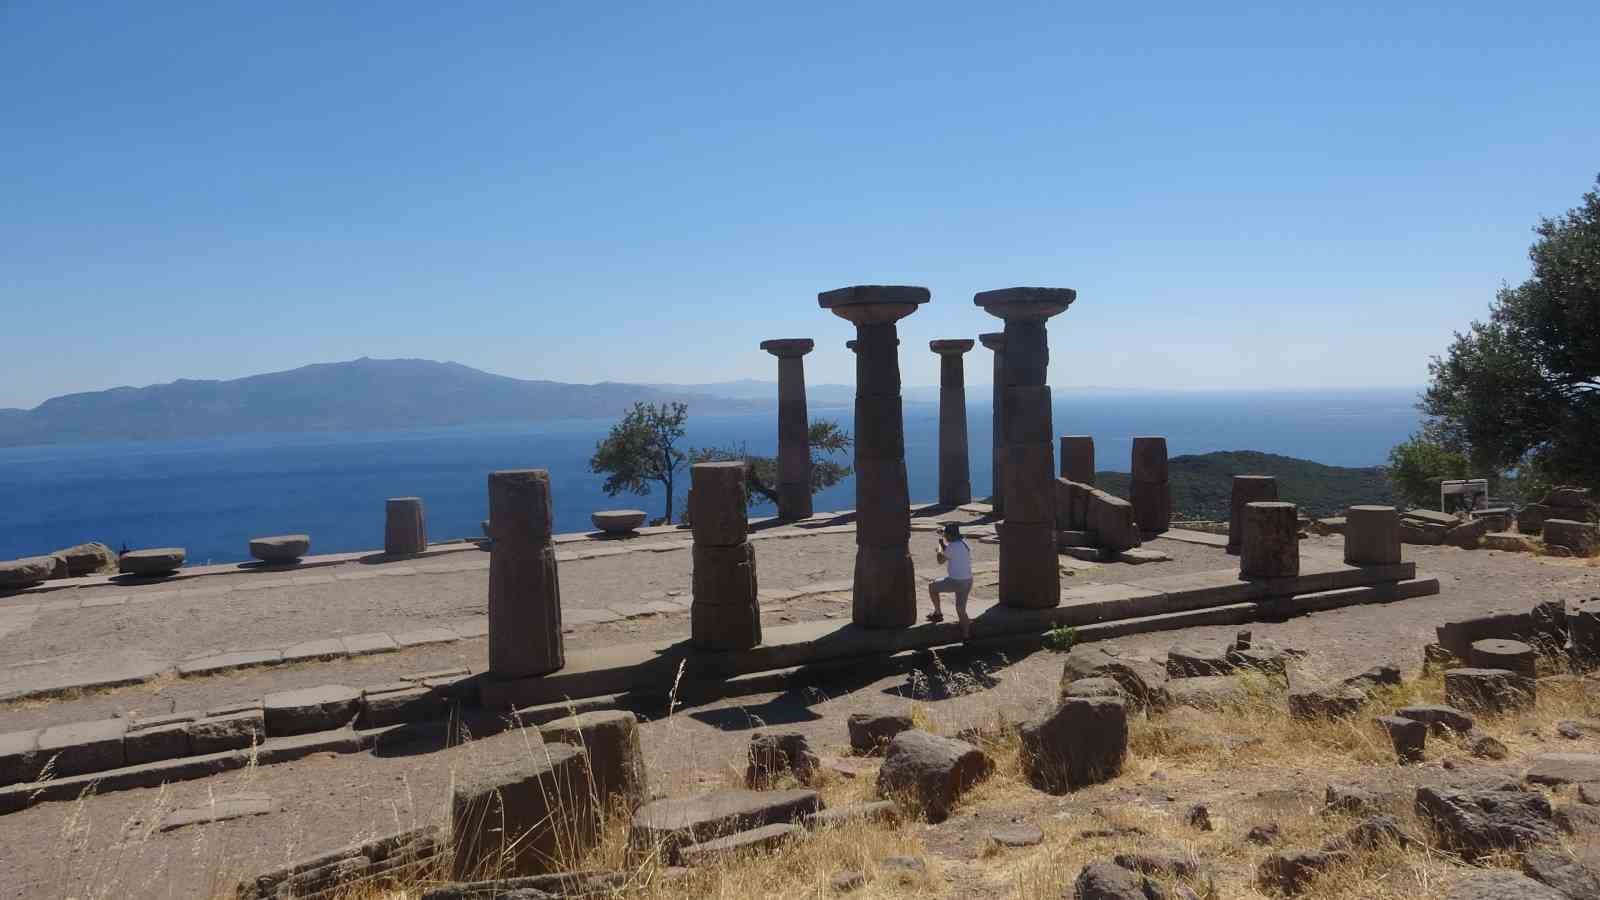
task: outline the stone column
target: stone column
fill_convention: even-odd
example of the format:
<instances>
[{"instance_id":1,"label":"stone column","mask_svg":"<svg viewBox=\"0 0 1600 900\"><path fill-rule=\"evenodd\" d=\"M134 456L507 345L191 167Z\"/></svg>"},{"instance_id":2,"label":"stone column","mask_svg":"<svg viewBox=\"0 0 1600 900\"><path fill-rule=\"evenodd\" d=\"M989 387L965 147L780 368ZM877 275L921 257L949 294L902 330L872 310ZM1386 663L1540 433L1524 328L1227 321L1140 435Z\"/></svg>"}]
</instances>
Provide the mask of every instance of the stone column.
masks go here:
<instances>
[{"instance_id":1,"label":"stone column","mask_svg":"<svg viewBox=\"0 0 1600 900\"><path fill-rule=\"evenodd\" d=\"M1061 477L1082 484L1093 486L1095 471L1095 451L1093 437L1086 435L1064 435L1059 437L1059 461Z\"/></svg>"},{"instance_id":2,"label":"stone column","mask_svg":"<svg viewBox=\"0 0 1600 900\"><path fill-rule=\"evenodd\" d=\"M1350 506L1346 511L1346 525L1344 533L1345 561L1353 565L1374 565L1401 563L1401 545L1398 514L1395 507L1375 505Z\"/></svg>"},{"instance_id":3,"label":"stone column","mask_svg":"<svg viewBox=\"0 0 1600 900\"><path fill-rule=\"evenodd\" d=\"M1136 520L1143 533L1161 533L1170 529L1171 513L1170 485L1168 481L1168 452L1165 437L1134 437L1132 441L1130 499L1134 506Z\"/></svg>"},{"instance_id":4,"label":"stone column","mask_svg":"<svg viewBox=\"0 0 1600 900\"><path fill-rule=\"evenodd\" d=\"M896 322L930 300L930 292L924 287L863 285L843 288L818 294L819 305L856 325L855 469L857 544L853 593L853 622L869 628L901 628L915 624L917 601L913 562L909 552L910 521L909 494L905 458Z\"/></svg>"},{"instance_id":5,"label":"stone column","mask_svg":"<svg viewBox=\"0 0 1600 900\"><path fill-rule=\"evenodd\" d=\"M386 499L385 553L391 555L408 555L424 552L427 547L424 507L421 499L416 497L402 497Z\"/></svg>"},{"instance_id":6,"label":"stone column","mask_svg":"<svg viewBox=\"0 0 1600 900\"><path fill-rule=\"evenodd\" d=\"M1046 383L1049 354L1046 320L1067 309L1077 295L1071 289L1023 287L977 293L974 303L1005 321L1002 378L1003 463L1002 470L1005 521L997 529L1000 539L1000 604L1026 608L1049 608L1060 604L1060 582L1055 535L1054 448L1050 389Z\"/></svg>"},{"instance_id":7,"label":"stone column","mask_svg":"<svg viewBox=\"0 0 1600 900\"><path fill-rule=\"evenodd\" d=\"M1244 508L1246 504L1257 501L1274 501L1279 498L1275 476L1257 475L1237 475L1232 478L1230 502L1229 537L1225 552L1238 555L1242 543L1244 520Z\"/></svg>"},{"instance_id":8,"label":"stone column","mask_svg":"<svg viewBox=\"0 0 1600 900\"><path fill-rule=\"evenodd\" d=\"M550 476L546 469L495 471L488 476L491 548L488 596L489 673L499 678L520 678L547 674L564 667L564 656L558 572L552 536L552 503Z\"/></svg>"},{"instance_id":9,"label":"stone column","mask_svg":"<svg viewBox=\"0 0 1600 900\"><path fill-rule=\"evenodd\" d=\"M779 371L778 388L778 518L789 521L808 518L812 515L811 462L809 447L809 428L804 371L803 356L815 349L812 339L775 339L762 342L760 347L778 358Z\"/></svg>"},{"instance_id":10,"label":"stone column","mask_svg":"<svg viewBox=\"0 0 1600 900\"><path fill-rule=\"evenodd\" d=\"M1003 332L979 334L979 341L984 347L993 351L992 400L991 489L993 514L998 517L1004 516L1004 506L1002 468L1002 451L1004 446L1003 397L1005 336Z\"/></svg>"},{"instance_id":11,"label":"stone column","mask_svg":"<svg viewBox=\"0 0 1600 900\"><path fill-rule=\"evenodd\" d=\"M738 460L694 464L691 469L690 515L694 537L691 616L691 642L696 648L716 650L746 649L761 643L756 567L753 546L748 540L746 464Z\"/></svg>"},{"instance_id":12,"label":"stone column","mask_svg":"<svg viewBox=\"0 0 1600 900\"><path fill-rule=\"evenodd\" d=\"M1299 575L1298 513L1295 503L1272 501L1253 501L1244 507L1244 527L1240 558L1241 562L1240 571L1241 577L1291 577Z\"/></svg>"},{"instance_id":13,"label":"stone column","mask_svg":"<svg viewBox=\"0 0 1600 900\"><path fill-rule=\"evenodd\" d=\"M939 503L948 506L958 506L972 501L970 477L963 355L974 347L975 341L968 339L930 340L930 350L941 357L939 436Z\"/></svg>"}]
</instances>

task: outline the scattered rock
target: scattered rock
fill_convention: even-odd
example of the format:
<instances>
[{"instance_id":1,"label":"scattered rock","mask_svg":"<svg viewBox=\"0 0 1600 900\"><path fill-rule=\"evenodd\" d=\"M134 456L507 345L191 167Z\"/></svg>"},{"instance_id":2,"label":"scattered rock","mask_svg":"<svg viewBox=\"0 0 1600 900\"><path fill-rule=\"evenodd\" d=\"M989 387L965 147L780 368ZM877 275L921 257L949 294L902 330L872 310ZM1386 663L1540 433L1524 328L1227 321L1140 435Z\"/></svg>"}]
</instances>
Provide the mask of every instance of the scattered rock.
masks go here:
<instances>
[{"instance_id":1,"label":"scattered rock","mask_svg":"<svg viewBox=\"0 0 1600 900\"><path fill-rule=\"evenodd\" d=\"M1600 783L1593 782L1578 784L1577 794L1580 802L1591 805L1600 805Z\"/></svg>"},{"instance_id":2,"label":"scattered rock","mask_svg":"<svg viewBox=\"0 0 1600 900\"><path fill-rule=\"evenodd\" d=\"M926 878L928 872L925 861L921 857L893 856L878 860L876 866L880 876L893 879L900 883L912 883Z\"/></svg>"},{"instance_id":3,"label":"scattered rock","mask_svg":"<svg viewBox=\"0 0 1600 900\"><path fill-rule=\"evenodd\" d=\"M891 741L879 772L877 788L880 797L907 803L931 822L944 821L960 795L989 774L993 764L980 749L968 743L941 737L919 730L908 730L900 733Z\"/></svg>"},{"instance_id":4,"label":"scattered rock","mask_svg":"<svg viewBox=\"0 0 1600 900\"><path fill-rule=\"evenodd\" d=\"M1224 675L1229 674L1234 668L1227 658L1227 650L1202 648L1191 645L1176 645L1167 652L1166 671L1169 678L1177 679L1193 677Z\"/></svg>"},{"instance_id":5,"label":"scattered rock","mask_svg":"<svg viewBox=\"0 0 1600 900\"><path fill-rule=\"evenodd\" d=\"M1123 699L1126 695L1120 683L1106 675L1075 680L1063 688L1062 697L1109 697Z\"/></svg>"},{"instance_id":6,"label":"scattered rock","mask_svg":"<svg viewBox=\"0 0 1600 900\"><path fill-rule=\"evenodd\" d=\"M1585 733L1583 727L1577 723L1569 720L1565 720L1557 723L1556 728L1557 734L1565 739L1574 740L1581 739Z\"/></svg>"},{"instance_id":7,"label":"scattered rock","mask_svg":"<svg viewBox=\"0 0 1600 900\"><path fill-rule=\"evenodd\" d=\"M913 728L912 717L905 715L855 713L848 717L847 726L851 747L856 753L868 755L880 755L895 736Z\"/></svg>"},{"instance_id":8,"label":"scattered rock","mask_svg":"<svg viewBox=\"0 0 1600 900\"><path fill-rule=\"evenodd\" d=\"M1489 735L1478 732L1468 733L1467 740L1468 750L1476 758L1496 760L1505 760L1509 754L1508 748L1499 740Z\"/></svg>"},{"instance_id":9,"label":"scattered rock","mask_svg":"<svg viewBox=\"0 0 1600 900\"><path fill-rule=\"evenodd\" d=\"M688 866L699 866L713 863L728 857L772 850L804 836L806 831L800 826L790 823L776 823L685 846L679 849L678 856L682 864Z\"/></svg>"},{"instance_id":10,"label":"scattered rock","mask_svg":"<svg viewBox=\"0 0 1600 900\"><path fill-rule=\"evenodd\" d=\"M1455 851L1470 859L1498 851L1523 849L1556 838L1552 806L1542 794L1535 792L1465 789L1423 786L1416 789L1415 804L1417 814L1433 826L1438 843L1442 848Z\"/></svg>"},{"instance_id":11,"label":"scattered rock","mask_svg":"<svg viewBox=\"0 0 1600 900\"><path fill-rule=\"evenodd\" d=\"M1435 734L1450 732L1465 734L1471 731L1475 725L1474 719L1469 714L1445 705L1414 705L1397 709L1394 715L1426 723Z\"/></svg>"},{"instance_id":12,"label":"scattered rock","mask_svg":"<svg viewBox=\"0 0 1600 900\"><path fill-rule=\"evenodd\" d=\"M1340 813L1366 815L1381 813L1393 808L1399 801L1398 795L1391 792L1381 792L1353 785L1331 783L1326 787L1323 814Z\"/></svg>"},{"instance_id":13,"label":"scattered rock","mask_svg":"<svg viewBox=\"0 0 1600 900\"><path fill-rule=\"evenodd\" d=\"M1377 717L1376 722L1386 732L1392 743L1397 757L1401 763L1414 763L1422 761L1428 732L1428 723L1395 715Z\"/></svg>"},{"instance_id":14,"label":"scattered rock","mask_svg":"<svg viewBox=\"0 0 1600 900\"><path fill-rule=\"evenodd\" d=\"M1305 890L1320 874L1345 857L1341 853L1304 849L1291 849L1273 853L1261 862L1257 871L1257 881L1263 888L1274 889L1286 894L1298 894Z\"/></svg>"},{"instance_id":15,"label":"scattered rock","mask_svg":"<svg viewBox=\"0 0 1600 900\"><path fill-rule=\"evenodd\" d=\"M1401 686L1403 680L1400 668L1392 662L1380 664L1356 675L1345 678L1341 683L1345 687L1353 688L1369 694L1381 688Z\"/></svg>"},{"instance_id":16,"label":"scattered rock","mask_svg":"<svg viewBox=\"0 0 1600 900\"><path fill-rule=\"evenodd\" d=\"M1075 897L1079 900L1149 900L1161 896L1158 886L1147 877L1109 862L1090 863L1082 869L1074 884Z\"/></svg>"},{"instance_id":17,"label":"scattered rock","mask_svg":"<svg viewBox=\"0 0 1600 900\"><path fill-rule=\"evenodd\" d=\"M1175 852L1161 851L1144 851L1118 854L1113 859L1114 864L1130 871L1148 875L1168 877L1191 878L1196 877L1200 872L1200 867L1195 861L1186 855Z\"/></svg>"},{"instance_id":18,"label":"scattered rock","mask_svg":"<svg viewBox=\"0 0 1600 900\"><path fill-rule=\"evenodd\" d=\"M1551 753L1535 755L1531 758L1524 778L1531 783L1551 786L1600 781L1600 755L1580 753Z\"/></svg>"},{"instance_id":19,"label":"scattered rock","mask_svg":"<svg viewBox=\"0 0 1600 900\"><path fill-rule=\"evenodd\" d=\"M833 891L837 893L847 893L864 886L866 879L865 873L858 870L845 870L834 874L829 882Z\"/></svg>"},{"instance_id":20,"label":"scattered rock","mask_svg":"<svg viewBox=\"0 0 1600 900\"><path fill-rule=\"evenodd\" d=\"M117 554L104 543L91 542L55 551L52 556L62 559L66 565L66 577L79 577L98 574L114 574L118 572Z\"/></svg>"},{"instance_id":21,"label":"scattered rock","mask_svg":"<svg viewBox=\"0 0 1600 900\"><path fill-rule=\"evenodd\" d=\"M830 827L848 823L860 822L893 823L898 820L898 807L891 801L875 801L825 809L805 816L802 823L808 828L813 829Z\"/></svg>"},{"instance_id":22,"label":"scattered rock","mask_svg":"<svg viewBox=\"0 0 1600 900\"><path fill-rule=\"evenodd\" d=\"M1062 793L1074 788L1107 780L1120 773L1127 753L1128 736L1126 707L1121 699L1108 697L1066 697L1046 716L1023 725L1019 731L1023 767L1030 782L1038 789L1052 793Z\"/></svg>"},{"instance_id":23,"label":"scattered rock","mask_svg":"<svg viewBox=\"0 0 1600 900\"><path fill-rule=\"evenodd\" d=\"M274 736L296 735L340 728L349 724L356 718L362 696L361 690L343 685L323 685L316 687L270 693L263 699L267 733Z\"/></svg>"},{"instance_id":24,"label":"scattered rock","mask_svg":"<svg viewBox=\"0 0 1600 900\"><path fill-rule=\"evenodd\" d=\"M275 804L270 796L259 794L239 794L239 795L215 797L212 802L199 806L175 810L163 817L159 825L159 830L164 832L191 825L224 821L243 817L269 814L275 810Z\"/></svg>"},{"instance_id":25,"label":"scattered rock","mask_svg":"<svg viewBox=\"0 0 1600 900\"><path fill-rule=\"evenodd\" d=\"M1539 848L1524 854L1522 861L1522 871L1527 877L1556 890L1569 900L1600 900L1600 878L1586 862L1576 858L1563 849Z\"/></svg>"},{"instance_id":26,"label":"scattered rock","mask_svg":"<svg viewBox=\"0 0 1600 900\"><path fill-rule=\"evenodd\" d=\"M1131 706L1135 709L1150 707L1159 709L1167 705L1167 696L1163 684L1167 677L1162 664L1148 660L1131 657L1114 656L1093 645L1082 644L1072 648L1065 656L1061 684L1064 693L1068 685L1079 679L1104 676L1115 679L1122 687Z\"/></svg>"},{"instance_id":27,"label":"scattered rock","mask_svg":"<svg viewBox=\"0 0 1600 900\"><path fill-rule=\"evenodd\" d=\"M1238 679L1232 676L1206 676L1177 679L1166 683L1166 689L1171 705L1192 707L1199 709L1219 709L1243 702L1249 696L1245 685Z\"/></svg>"},{"instance_id":28,"label":"scattered rock","mask_svg":"<svg viewBox=\"0 0 1600 900\"><path fill-rule=\"evenodd\" d=\"M802 784L810 784L820 765L820 759L811 751L807 737L798 731L775 732L757 732L752 733L748 750L748 761L745 779L747 787L758 788L767 786L786 775L791 775Z\"/></svg>"},{"instance_id":29,"label":"scattered rock","mask_svg":"<svg viewBox=\"0 0 1600 900\"><path fill-rule=\"evenodd\" d=\"M1413 839L1405 833L1396 817L1386 814L1371 817L1358 823L1343 834L1326 842L1322 849L1329 851L1373 850L1383 846L1405 847L1413 843Z\"/></svg>"},{"instance_id":30,"label":"scattered rock","mask_svg":"<svg viewBox=\"0 0 1600 900\"><path fill-rule=\"evenodd\" d=\"M49 555L23 558L0 562L0 589L20 589L44 582L51 577L56 565L55 559Z\"/></svg>"},{"instance_id":31,"label":"scattered rock","mask_svg":"<svg viewBox=\"0 0 1600 900\"><path fill-rule=\"evenodd\" d=\"M1511 871L1490 869L1467 874L1454 883L1445 895L1445 900L1567 900L1561 893L1527 877Z\"/></svg>"},{"instance_id":32,"label":"scattered rock","mask_svg":"<svg viewBox=\"0 0 1600 900\"><path fill-rule=\"evenodd\" d=\"M519 755L513 759L489 762L479 761L457 773L450 794L451 835L454 845L452 875L457 881L493 876L542 874L549 871L549 863L563 848L579 854L593 843L595 818L588 793L589 773L584 751L566 744L544 744L540 752Z\"/></svg>"},{"instance_id":33,"label":"scattered rock","mask_svg":"<svg viewBox=\"0 0 1600 900\"><path fill-rule=\"evenodd\" d=\"M1340 718L1358 713L1367 700L1367 694L1358 688L1344 686L1334 686L1316 689L1291 692L1288 696L1289 713L1293 718L1305 720Z\"/></svg>"},{"instance_id":34,"label":"scattered rock","mask_svg":"<svg viewBox=\"0 0 1600 900\"><path fill-rule=\"evenodd\" d=\"M990 831L990 838L999 846L1013 848L1036 846L1044 841L1044 833L1038 826L1031 823L1022 822L999 826Z\"/></svg>"},{"instance_id":35,"label":"scattered rock","mask_svg":"<svg viewBox=\"0 0 1600 900\"><path fill-rule=\"evenodd\" d=\"M1572 556L1589 557L1600 553L1600 527L1593 523L1553 518L1545 520L1543 532L1547 548L1559 547L1568 550Z\"/></svg>"},{"instance_id":36,"label":"scattered rock","mask_svg":"<svg viewBox=\"0 0 1600 900\"><path fill-rule=\"evenodd\" d=\"M1251 843L1263 846L1275 845L1281 841L1282 837L1281 830L1277 823L1267 823L1252 827L1246 836L1246 840Z\"/></svg>"},{"instance_id":37,"label":"scattered rock","mask_svg":"<svg viewBox=\"0 0 1600 900\"><path fill-rule=\"evenodd\" d=\"M659 847L665 859L674 860L680 847L740 831L763 827L771 824L800 822L807 815L821 811L823 804L818 794L810 790L766 791L724 790L691 797L660 799L645 804L634 814L629 835L629 846L636 852Z\"/></svg>"},{"instance_id":38,"label":"scattered rock","mask_svg":"<svg viewBox=\"0 0 1600 900\"><path fill-rule=\"evenodd\" d=\"M249 552L253 558L269 564L283 564L295 562L308 553L312 542L307 534L291 534L254 538L249 541Z\"/></svg>"},{"instance_id":39,"label":"scattered rock","mask_svg":"<svg viewBox=\"0 0 1600 900\"><path fill-rule=\"evenodd\" d=\"M1445 695L1449 705L1476 712L1502 713L1531 707L1535 699L1536 686L1533 678L1507 670L1468 667L1445 671Z\"/></svg>"},{"instance_id":40,"label":"scattered rock","mask_svg":"<svg viewBox=\"0 0 1600 900\"><path fill-rule=\"evenodd\" d=\"M1555 809L1554 820L1558 828L1569 834L1589 835L1600 831L1600 810L1586 804L1577 804Z\"/></svg>"},{"instance_id":41,"label":"scattered rock","mask_svg":"<svg viewBox=\"0 0 1600 900\"><path fill-rule=\"evenodd\" d=\"M594 792L604 812L614 802L623 802L631 811L644 801L647 790L646 770L640 743L637 715L627 710L598 710L554 720L540 727L540 734L547 743L563 743L583 748L588 756Z\"/></svg>"},{"instance_id":42,"label":"scattered rock","mask_svg":"<svg viewBox=\"0 0 1600 900\"><path fill-rule=\"evenodd\" d=\"M1194 829L1208 832L1214 830L1207 806L1203 804L1194 804L1186 812L1184 818L1185 824Z\"/></svg>"}]
</instances>

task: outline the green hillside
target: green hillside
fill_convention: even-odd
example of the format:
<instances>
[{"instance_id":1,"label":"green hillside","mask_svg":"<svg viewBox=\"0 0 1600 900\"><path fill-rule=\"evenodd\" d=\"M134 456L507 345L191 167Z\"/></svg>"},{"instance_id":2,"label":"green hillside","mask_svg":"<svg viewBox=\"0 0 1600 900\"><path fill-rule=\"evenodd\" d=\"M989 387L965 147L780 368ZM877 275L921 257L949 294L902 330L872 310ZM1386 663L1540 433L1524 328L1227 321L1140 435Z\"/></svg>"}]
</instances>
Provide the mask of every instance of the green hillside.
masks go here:
<instances>
[{"instance_id":1,"label":"green hillside","mask_svg":"<svg viewBox=\"0 0 1600 900\"><path fill-rule=\"evenodd\" d=\"M1232 475L1255 474L1277 476L1280 498L1298 503L1302 512L1315 516L1341 515L1346 506L1360 504L1390 504L1395 502L1388 480L1380 467L1354 468L1329 466L1301 459L1251 451L1234 451L1172 457L1168 463L1175 518L1227 520ZM1097 486L1121 497L1128 497L1130 475L1126 473L1102 471L1096 473Z\"/></svg>"}]
</instances>

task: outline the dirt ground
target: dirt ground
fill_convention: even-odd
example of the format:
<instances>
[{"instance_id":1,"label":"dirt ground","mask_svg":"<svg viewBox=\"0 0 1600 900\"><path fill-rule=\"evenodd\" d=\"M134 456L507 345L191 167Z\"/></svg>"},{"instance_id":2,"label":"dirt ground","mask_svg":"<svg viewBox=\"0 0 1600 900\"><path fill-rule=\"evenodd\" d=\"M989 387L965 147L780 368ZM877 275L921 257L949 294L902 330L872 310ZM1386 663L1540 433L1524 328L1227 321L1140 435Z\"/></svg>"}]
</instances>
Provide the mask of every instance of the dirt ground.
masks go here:
<instances>
[{"instance_id":1,"label":"dirt ground","mask_svg":"<svg viewBox=\"0 0 1600 900\"><path fill-rule=\"evenodd\" d=\"M153 789L84 797L76 803L47 803L0 818L0 897L202 897L224 889L238 878L293 858L415 824L442 821L452 773L495 754L527 752L527 735L514 730L446 750L437 739L384 746L369 753L322 756ZM1026 714L1056 696L1060 658L1044 650L1014 658L952 651L918 657L914 672L865 670L796 685L785 692L718 701L659 715L641 729L654 791L671 794L727 784L730 773L741 768L750 730L767 725L799 729L826 753L846 745L845 718L856 711L912 711L943 731ZM1525 608L1540 600L1600 596L1600 568L1580 562L1485 551L1406 547L1420 571L1441 578L1441 594L1383 606L1355 607L1252 627L1255 634L1309 652L1306 675L1341 675L1390 659L1413 671L1436 623L1497 608ZM199 694L258 696L267 688L328 682L367 683L398 669L416 672L455 661L481 666L481 640L362 659L242 673L232 677L138 686L65 702L15 705L0 712L0 731L21 728L63 710L82 720L88 712L187 704ZM635 596L686 581L687 554L665 553L593 560L593 567L563 566L563 594L601 599L607 589ZM847 579L852 549L848 536L827 535L782 542L783 551L762 554L763 580ZM151 830L163 810L202 803L208 796L249 791L272 796L273 814L162 833ZM1176 555L1175 562L1142 567L1108 566L1094 578L1125 581L1230 565L1220 550L1162 540L1151 545ZM1063 798L1032 798L1026 814L1075 825L1095 819L1085 802L1131 802L1112 791ZM1198 628L1109 641L1120 652L1161 656L1173 643L1226 640L1234 628ZM422 616L434 603L482 611L482 586L440 585L441 595L393 601L384 614ZM931 851L957 862L972 856L965 838L948 828L924 838ZM1263 787L1221 776L1183 791L1257 792ZM945 670L980 674L964 682L971 693L930 691ZM369 600L345 598L364 612L318 612L321 621L350 621L374 613ZM642 631L613 630L590 639L644 638ZM1149 798L1178 795L1165 785L1144 785ZM1338 538L1312 538L1308 543L1333 552ZM122 640L113 627L85 640ZM687 615L654 624L687 629ZM256 621L241 610L234 626L253 628ZM285 629L292 616L273 614L268 620ZM979 545L978 563L997 548ZM161 628L140 632L156 640Z\"/></svg>"}]
</instances>

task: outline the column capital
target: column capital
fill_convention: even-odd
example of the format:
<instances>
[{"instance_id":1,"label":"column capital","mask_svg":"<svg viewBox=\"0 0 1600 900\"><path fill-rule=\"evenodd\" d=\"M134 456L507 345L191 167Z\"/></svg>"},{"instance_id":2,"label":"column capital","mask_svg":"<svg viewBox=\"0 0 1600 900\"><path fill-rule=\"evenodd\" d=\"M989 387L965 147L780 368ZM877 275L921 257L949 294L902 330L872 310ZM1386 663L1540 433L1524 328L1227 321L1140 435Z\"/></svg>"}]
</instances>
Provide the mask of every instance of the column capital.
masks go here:
<instances>
[{"instance_id":1,"label":"column capital","mask_svg":"<svg viewBox=\"0 0 1600 900\"><path fill-rule=\"evenodd\" d=\"M1004 350L1006 342L1004 332L993 332L991 333L984 333L979 335L979 340L984 347L993 351L999 352Z\"/></svg>"},{"instance_id":2,"label":"column capital","mask_svg":"<svg viewBox=\"0 0 1600 900\"><path fill-rule=\"evenodd\" d=\"M1076 298L1076 291L1068 288L1014 287L977 293L974 297L975 304L991 314L1006 320L1046 319L1065 311Z\"/></svg>"},{"instance_id":3,"label":"column capital","mask_svg":"<svg viewBox=\"0 0 1600 900\"><path fill-rule=\"evenodd\" d=\"M795 358L802 357L814 349L814 340L807 338L789 338L787 339L772 339L761 341L759 348L779 358Z\"/></svg>"},{"instance_id":4,"label":"column capital","mask_svg":"<svg viewBox=\"0 0 1600 900\"><path fill-rule=\"evenodd\" d=\"M975 345L974 341L970 339L937 339L929 342L929 347L931 351L942 356L949 355L962 355L972 350Z\"/></svg>"},{"instance_id":5,"label":"column capital","mask_svg":"<svg viewBox=\"0 0 1600 900\"><path fill-rule=\"evenodd\" d=\"M858 285L818 293L819 306L857 325L892 323L913 313L918 305L929 302L932 293L925 287L898 285Z\"/></svg>"},{"instance_id":6,"label":"column capital","mask_svg":"<svg viewBox=\"0 0 1600 900\"><path fill-rule=\"evenodd\" d=\"M853 339L845 342L845 348L853 353L857 351L857 341Z\"/></svg>"}]
</instances>

